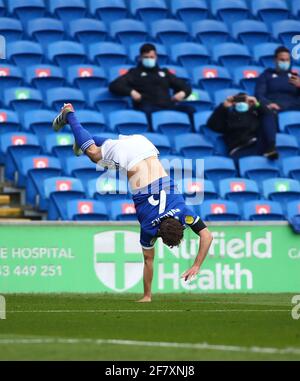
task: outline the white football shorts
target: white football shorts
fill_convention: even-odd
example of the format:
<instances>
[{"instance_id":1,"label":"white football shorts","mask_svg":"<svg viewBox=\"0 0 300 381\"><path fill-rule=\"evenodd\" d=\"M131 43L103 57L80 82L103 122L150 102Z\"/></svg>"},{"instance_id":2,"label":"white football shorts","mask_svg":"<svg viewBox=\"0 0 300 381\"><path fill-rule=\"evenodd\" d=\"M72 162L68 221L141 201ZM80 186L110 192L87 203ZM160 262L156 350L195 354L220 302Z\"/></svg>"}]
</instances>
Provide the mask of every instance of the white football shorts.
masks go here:
<instances>
[{"instance_id":1,"label":"white football shorts","mask_svg":"<svg viewBox=\"0 0 300 381\"><path fill-rule=\"evenodd\" d=\"M152 156L158 157L159 153L158 149L145 137L143 135L139 135L119 135L119 139L109 139L105 141L101 147L102 155L102 159L99 164L107 168L117 168L124 169L129 172L133 167L141 161Z\"/></svg>"}]
</instances>

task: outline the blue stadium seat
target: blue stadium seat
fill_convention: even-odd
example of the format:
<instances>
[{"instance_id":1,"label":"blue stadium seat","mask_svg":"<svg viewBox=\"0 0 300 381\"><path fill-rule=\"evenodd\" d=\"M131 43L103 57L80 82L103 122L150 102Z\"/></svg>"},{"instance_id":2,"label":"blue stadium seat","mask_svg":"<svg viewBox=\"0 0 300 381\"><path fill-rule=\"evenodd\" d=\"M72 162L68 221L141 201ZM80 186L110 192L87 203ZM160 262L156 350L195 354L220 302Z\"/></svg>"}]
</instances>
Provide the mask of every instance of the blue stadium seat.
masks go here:
<instances>
[{"instance_id":1,"label":"blue stadium seat","mask_svg":"<svg viewBox=\"0 0 300 381\"><path fill-rule=\"evenodd\" d=\"M118 77L126 74L133 66L131 65L118 65L111 67L109 71L109 82L111 82L117 78Z\"/></svg>"},{"instance_id":2,"label":"blue stadium seat","mask_svg":"<svg viewBox=\"0 0 300 381\"><path fill-rule=\"evenodd\" d=\"M224 179L220 181L219 186L220 192L220 196L225 199L239 203L260 199L260 193L257 185L255 181L247 179L241 178L227 178L229 179Z\"/></svg>"},{"instance_id":3,"label":"blue stadium seat","mask_svg":"<svg viewBox=\"0 0 300 381\"><path fill-rule=\"evenodd\" d=\"M87 99L89 93L92 89L104 87L107 83L107 77L103 69L95 65L76 65L70 66L67 70L67 75L69 84L78 87L84 94Z\"/></svg>"},{"instance_id":4,"label":"blue stadium seat","mask_svg":"<svg viewBox=\"0 0 300 381\"><path fill-rule=\"evenodd\" d=\"M181 134L175 137L175 148L177 153L185 157L194 159L201 158L209 156L213 154L213 146L204 136L199 134L190 133L188 134Z\"/></svg>"},{"instance_id":5,"label":"blue stadium seat","mask_svg":"<svg viewBox=\"0 0 300 381\"><path fill-rule=\"evenodd\" d=\"M228 96L230 96L238 94L239 92L243 92L244 90L240 88L228 88L226 89L222 89L215 92L215 104L218 105L224 102Z\"/></svg>"},{"instance_id":6,"label":"blue stadium seat","mask_svg":"<svg viewBox=\"0 0 300 381\"><path fill-rule=\"evenodd\" d=\"M241 87L249 94L254 94L257 80L257 78L264 70L264 68L260 66L240 66L242 67L237 67L234 71L233 75L234 79L234 84Z\"/></svg>"},{"instance_id":7,"label":"blue stadium seat","mask_svg":"<svg viewBox=\"0 0 300 381\"><path fill-rule=\"evenodd\" d=\"M78 19L85 17L87 11L86 7L85 2L84 0L74 0L67 2L69 1L61 0L52 0L48 2L48 4L50 13L54 14L54 16L58 17L63 21L65 25L68 25L70 21Z\"/></svg>"},{"instance_id":8,"label":"blue stadium seat","mask_svg":"<svg viewBox=\"0 0 300 381\"><path fill-rule=\"evenodd\" d=\"M60 41L49 44L48 49L48 59L63 69L66 69L72 65L78 64L79 65L85 63L87 59L85 53L84 48L82 44L70 41Z\"/></svg>"},{"instance_id":9,"label":"blue stadium seat","mask_svg":"<svg viewBox=\"0 0 300 381\"><path fill-rule=\"evenodd\" d=\"M270 34L267 27L263 22L255 20L242 20L235 22L232 26L232 34L234 38L245 45L249 48L251 48L256 45L260 43L264 43L270 41Z\"/></svg>"},{"instance_id":10,"label":"blue stadium seat","mask_svg":"<svg viewBox=\"0 0 300 381\"><path fill-rule=\"evenodd\" d=\"M279 113L279 128L281 132L285 132L294 135L298 141L299 145L300 143L300 112L298 111L285 111L287 112L283 112Z\"/></svg>"},{"instance_id":11,"label":"blue stadium seat","mask_svg":"<svg viewBox=\"0 0 300 381\"><path fill-rule=\"evenodd\" d=\"M170 142L168 138L164 134L152 133L145 133L144 136L150 140L156 147L159 151L161 156L163 156L171 154L171 150L172 150Z\"/></svg>"},{"instance_id":12,"label":"blue stadium seat","mask_svg":"<svg viewBox=\"0 0 300 381\"><path fill-rule=\"evenodd\" d=\"M5 162L5 178L11 181L14 181L15 171L16 173L18 163L26 156L40 154L41 148L35 135L21 132L17 133L7 133L2 135L0 143L1 147L0 151L1 159L1 163Z\"/></svg>"},{"instance_id":13,"label":"blue stadium seat","mask_svg":"<svg viewBox=\"0 0 300 381\"><path fill-rule=\"evenodd\" d=\"M215 187L214 183L212 182L213 181L194 178L184 178L183 180L182 189L179 188L182 193L183 193L185 197L190 197L197 194L202 196L204 201L205 200L218 199L218 194Z\"/></svg>"},{"instance_id":14,"label":"blue stadium seat","mask_svg":"<svg viewBox=\"0 0 300 381\"><path fill-rule=\"evenodd\" d=\"M193 131L187 114L182 112L174 111L169 111L165 110L163 111L159 111L152 113L152 124L154 132L159 132L165 134L170 137L173 137L179 134L187 133Z\"/></svg>"},{"instance_id":15,"label":"blue stadium seat","mask_svg":"<svg viewBox=\"0 0 300 381\"><path fill-rule=\"evenodd\" d=\"M110 216L112 220L129 221L133 221L137 220L136 212L135 210L134 203L128 199L125 199L121 200L111 201L111 214Z\"/></svg>"},{"instance_id":16,"label":"blue stadium seat","mask_svg":"<svg viewBox=\"0 0 300 381\"><path fill-rule=\"evenodd\" d=\"M151 27L151 31L152 37L158 40L158 41L166 46L169 46L174 44L188 41L189 37L188 30L186 26L183 22L176 20L166 19L162 19L152 23Z\"/></svg>"},{"instance_id":17,"label":"blue stadium seat","mask_svg":"<svg viewBox=\"0 0 300 381\"><path fill-rule=\"evenodd\" d=\"M202 127L202 132L207 138L214 146L214 154L220 156L227 156L228 154L228 147L225 143L224 141L223 134L216 132L205 126Z\"/></svg>"},{"instance_id":18,"label":"blue stadium seat","mask_svg":"<svg viewBox=\"0 0 300 381\"><path fill-rule=\"evenodd\" d=\"M214 200L208 200L203 202L200 206L200 213L203 220L210 221L237 221L241 220L241 216L239 212L238 207L236 203L232 201L229 201L216 199Z\"/></svg>"},{"instance_id":19,"label":"blue stadium seat","mask_svg":"<svg viewBox=\"0 0 300 381\"><path fill-rule=\"evenodd\" d=\"M23 29L22 25L20 21L13 18L4 17L0 17L0 35L2 35L5 39L6 43L11 43L19 40L22 39L23 33Z\"/></svg>"},{"instance_id":20,"label":"blue stadium seat","mask_svg":"<svg viewBox=\"0 0 300 381\"><path fill-rule=\"evenodd\" d=\"M176 64L183 65L190 73L192 70L195 66L208 64L210 61L210 55L208 51L205 46L198 44L189 42L182 43L176 44L171 47L171 55L172 61Z\"/></svg>"},{"instance_id":21,"label":"blue stadium seat","mask_svg":"<svg viewBox=\"0 0 300 381\"><path fill-rule=\"evenodd\" d=\"M231 158L218 156L210 156L212 157L208 157L204 158L204 170L205 178L214 182L215 184L221 180L225 178L231 177L235 177L236 175L236 169L234 163L234 162ZM200 175L202 174L197 174Z\"/></svg>"},{"instance_id":22,"label":"blue stadium seat","mask_svg":"<svg viewBox=\"0 0 300 381\"><path fill-rule=\"evenodd\" d=\"M282 160L282 173L285 177L289 177L296 180L300 181L300 158L299 156L295 156L293 157L289 157Z\"/></svg>"},{"instance_id":23,"label":"blue stadium seat","mask_svg":"<svg viewBox=\"0 0 300 381\"><path fill-rule=\"evenodd\" d=\"M131 14L136 18L137 16L141 20L148 24L159 19L163 19L167 17L168 9L166 5L165 0L149 0L146 2L143 0L131 0L130 3Z\"/></svg>"},{"instance_id":24,"label":"blue stadium seat","mask_svg":"<svg viewBox=\"0 0 300 381\"><path fill-rule=\"evenodd\" d=\"M107 70L114 66L118 65L122 65L127 63L127 55L124 47L120 44L109 42L98 43L92 44L89 48L89 56L90 60L101 66Z\"/></svg>"},{"instance_id":25,"label":"blue stadium seat","mask_svg":"<svg viewBox=\"0 0 300 381\"><path fill-rule=\"evenodd\" d=\"M81 198L85 198L83 186L80 180L70 177L52 177L44 180L44 194L40 196L40 210L45 205L48 210L48 220L56 220L60 219L64 220L67 219L67 202L76 199ZM42 197L45 196L45 199Z\"/></svg>"},{"instance_id":26,"label":"blue stadium seat","mask_svg":"<svg viewBox=\"0 0 300 381\"><path fill-rule=\"evenodd\" d=\"M300 3L297 1L293 1L291 5L292 13L292 15L296 17L296 19L299 19L300 13Z\"/></svg>"},{"instance_id":27,"label":"blue stadium seat","mask_svg":"<svg viewBox=\"0 0 300 381\"><path fill-rule=\"evenodd\" d=\"M299 34L300 26L300 21L294 20L281 20L283 21L278 21L272 24L273 36L276 40L277 39L288 48L291 49L295 46L292 43L292 41L294 36Z\"/></svg>"},{"instance_id":28,"label":"blue stadium seat","mask_svg":"<svg viewBox=\"0 0 300 381\"><path fill-rule=\"evenodd\" d=\"M286 2L283 0L266 0L262 1L258 0L252 0L252 12L255 17L259 17L263 22L270 26L277 21L288 19L289 15L289 11Z\"/></svg>"},{"instance_id":29,"label":"blue stadium seat","mask_svg":"<svg viewBox=\"0 0 300 381\"><path fill-rule=\"evenodd\" d=\"M205 44L209 49L217 44L223 43L229 40L229 31L225 23L215 20L204 20L202 21L196 22L192 24L192 36L196 39L201 43Z\"/></svg>"},{"instance_id":30,"label":"blue stadium seat","mask_svg":"<svg viewBox=\"0 0 300 381\"><path fill-rule=\"evenodd\" d=\"M5 64L1 64L1 60L0 63L0 87L1 85L0 92L2 93L4 89L11 87L15 87L20 86L23 84L23 78L21 70L16 66L12 65Z\"/></svg>"},{"instance_id":31,"label":"blue stadium seat","mask_svg":"<svg viewBox=\"0 0 300 381\"><path fill-rule=\"evenodd\" d=\"M126 97L122 97L114 95L105 88L103 89L96 89L91 91L89 95L89 104L91 108L95 108L106 116L107 115L114 111L120 110L128 108L128 102Z\"/></svg>"},{"instance_id":32,"label":"blue stadium seat","mask_svg":"<svg viewBox=\"0 0 300 381\"><path fill-rule=\"evenodd\" d=\"M228 25L232 25L236 21L246 19L249 15L249 11L246 2L243 0L211 0L211 10L214 17L218 17Z\"/></svg>"},{"instance_id":33,"label":"blue stadium seat","mask_svg":"<svg viewBox=\"0 0 300 381\"><path fill-rule=\"evenodd\" d=\"M54 155L59 158L62 163L66 158L72 156L73 158L74 154L72 147L74 140L73 135L70 133L50 133L45 136L45 138L44 142L41 142L43 147L44 152L48 154Z\"/></svg>"},{"instance_id":34,"label":"blue stadium seat","mask_svg":"<svg viewBox=\"0 0 300 381\"><path fill-rule=\"evenodd\" d=\"M51 132L52 125L52 121L53 121L57 114L55 111L40 109L42 110L30 110L24 113L23 120L23 128L29 132L34 132L38 137L40 141L42 140L47 133Z\"/></svg>"},{"instance_id":35,"label":"blue stadium seat","mask_svg":"<svg viewBox=\"0 0 300 381\"><path fill-rule=\"evenodd\" d=\"M16 167L16 171L15 182L18 187L27 187L27 181L30 173L35 179L43 180L45 177L46 179L45 172L50 177L56 175L60 175L61 169L60 163L57 158L50 156L44 155L32 156L28 156L24 157L21 161L17 163ZM38 172L43 172L43 176L36 173Z\"/></svg>"},{"instance_id":36,"label":"blue stadium seat","mask_svg":"<svg viewBox=\"0 0 300 381\"><path fill-rule=\"evenodd\" d=\"M27 32L30 37L35 39L36 41L40 43L42 47L45 47L51 43L62 40L64 36L64 30L63 23L59 20L51 18L37 18L32 20L31 20L27 27Z\"/></svg>"},{"instance_id":37,"label":"blue stadium seat","mask_svg":"<svg viewBox=\"0 0 300 381\"><path fill-rule=\"evenodd\" d=\"M225 43L219 44L213 47L212 52L213 50L213 57L214 61L219 63L224 66L230 71L233 71L237 67L244 65L248 65L251 64L251 55L247 46L240 44L233 43L227 42L229 43Z\"/></svg>"},{"instance_id":38,"label":"blue stadium seat","mask_svg":"<svg viewBox=\"0 0 300 381\"><path fill-rule=\"evenodd\" d=\"M107 173L100 175L97 179L89 180L87 183L87 189L86 194L87 192L88 197L104 201L109 207L111 201L123 199L127 197L128 193L128 188L127 179L119 179L115 176L111 176Z\"/></svg>"},{"instance_id":39,"label":"blue stadium seat","mask_svg":"<svg viewBox=\"0 0 300 381\"><path fill-rule=\"evenodd\" d=\"M143 22L131 19L121 19L123 20L118 20L111 23L110 28L110 36L118 42L125 46L129 46L134 43L141 42L146 42L148 34L145 24Z\"/></svg>"},{"instance_id":40,"label":"blue stadium seat","mask_svg":"<svg viewBox=\"0 0 300 381\"><path fill-rule=\"evenodd\" d=\"M160 157L161 163L163 166L168 175L176 181L180 180L184 178L190 178L194 176L194 168L193 164L194 164L191 159L187 159L182 156L169 155L165 155Z\"/></svg>"},{"instance_id":41,"label":"blue stadium seat","mask_svg":"<svg viewBox=\"0 0 300 381\"><path fill-rule=\"evenodd\" d=\"M131 110L121 110L119 111L115 111L109 114L109 129L113 132L115 132L126 135L137 134L143 134L148 131L148 124L147 119L145 113L141 111Z\"/></svg>"},{"instance_id":42,"label":"blue stadium seat","mask_svg":"<svg viewBox=\"0 0 300 381\"><path fill-rule=\"evenodd\" d=\"M44 97L45 97L47 91L50 89L63 86L65 83L65 77L62 70L58 67L53 65L42 64L40 65L34 65L27 67L26 72L26 80L28 84L35 87L40 90Z\"/></svg>"},{"instance_id":43,"label":"blue stadium seat","mask_svg":"<svg viewBox=\"0 0 300 381\"><path fill-rule=\"evenodd\" d=\"M210 65L203 65L194 67L193 72L193 81L196 86L200 86L207 91L212 95L218 90L223 89L232 85L232 79L230 74L228 70L222 66Z\"/></svg>"},{"instance_id":44,"label":"blue stadium seat","mask_svg":"<svg viewBox=\"0 0 300 381\"><path fill-rule=\"evenodd\" d=\"M276 178L274 179L270 179L263 181L262 185L264 197L273 201L279 202L283 205L286 205L289 201L293 201L300 200L300 185L299 181L285 178Z\"/></svg>"},{"instance_id":45,"label":"blue stadium seat","mask_svg":"<svg viewBox=\"0 0 300 381\"><path fill-rule=\"evenodd\" d=\"M107 208L104 202L87 199L79 199L75 200L67 201L67 220L86 221L107 221L109 218Z\"/></svg>"},{"instance_id":46,"label":"blue stadium seat","mask_svg":"<svg viewBox=\"0 0 300 381\"><path fill-rule=\"evenodd\" d=\"M204 128L207 124L207 122L212 113L212 111L204 111L202 112L198 112L194 114L194 121L195 131L199 133L203 133L204 129Z\"/></svg>"},{"instance_id":47,"label":"blue stadium seat","mask_svg":"<svg viewBox=\"0 0 300 381\"><path fill-rule=\"evenodd\" d=\"M167 51L164 45L155 43L155 45L158 57L158 62L161 67L167 63L168 63L169 59ZM134 63L137 63L140 55L140 48L142 45L141 43L137 43L129 46L129 53L130 61Z\"/></svg>"},{"instance_id":48,"label":"blue stadium seat","mask_svg":"<svg viewBox=\"0 0 300 381\"><path fill-rule=\"evenodd\" d=\"M179 78L183 79L187 81L189 81L190 78L188 73L186 69L180 66L175 65L171 65L167 64L166 67L169 71L172 74L178 77Z\"/></svg>"},{"instance_id":49,"label":"blue stadium seat","mask_svg":"<svg viewBox=\"0 0 300 381\"><path fill-rule=\"evenodd\" d=\"M239 159L239 163L240 175L247 178L260 182L266 179L274 177L279 177L279 170L276 164L272 161L266 158L259 156L250 156Z\"/></svg>"},{"instance_id":50,"label":"blue stadium seat","mask_svg":"<svg viewBox=\"0 0 300 381\"><path fill-rule=\"evenodd\" d=\"M170 3L171 7L171 11L174 16L183 21L187 25L191 25L193 22L206 19L208 14L208 9L207 4L205 0L172 0Z\"/></svg>"},{"instance_id":51,"label":"blue stadium seat","mask_svg":"<svg viewBox=\"0 0 300 381\"><path fill-rule=\"evenodd\" d=\"M89 18L83 18L81 19L77 19L70 22L69 27L69 33L71 37L81 43L85 46L95 42L96 41L100 42L101 41L105 41L107 37L107 29L104 23L98 20L93 19Z\"/></svg>"},{"instance_id":52,"label":"blue stadium seat","mask_svg":"<svg viewBox=\"0 0 300 381\"><path fill-rule=\"evenodd\" d=\"M40 151L40 148L37 139L35 135L22 132L14 131L16 132L7 132L0 135L0 163L3 164L5 160L8 148L11 147L22 146L22 148L29 146L31 147L34 146L38 148L37 155Z\"/></svg>"},{"instance_id":53,"label":"blue stadium seat","mask_svg":"<svg viewBox=\"0 0 300 381\"><path fill-rule=\"evenodd\" d=\"M212 101L208 92L194 88L193 88L190 96L181 103L193 106L196 111L206 111L212 108Z\"/></svg>"},{"instance_id":54,"label":"blue stadium seat","mask_svg":"<svg viewBox=\"0 0 300 381\"><path fill-rule=\"evenodd\" d=\"M124 0L94 0L89 2L89 9L92 16L95 16L104 21L108 26L112 22L116 20L122 19L126 17L128 13L125 2Z\"/></svg>"},{"instance_id":55,"label":"blue stadium seat","mask_svg":"<svg viewBox=\"0 0 300 381\"><path fill-rule=\"evenodd\" d=\"M34 42L28 41L20 41L16 40L16 42L13 42L7 45L7 56L10 61L21 69L24 69L29 66L35 64L41 63L43 59L43 52L40 44Z\"/></svg>"},{"instance_id":56,"label":"blue stadium seat","mask_svg":"<svg viewBox=\"0 0 300 381\"><path fill-rule=\"evenodd\" d=\"M279 153L281 158L298 155L299 151L299 146L297 141L295 137L291 135L287 134L278 133L277 135L276 133L276 146L277 150Z\"/></svg>"},{"instance_id":57,"label":"blue stadium seat","mask_svg":"<svg viewBox=\"0 0 300 381\"><path fill-rule=\"evenodd\" d=\"M293 201L288 203L287 206L287 216L289 221L291 221L293 217L300 216L300 202L299 200L297 201Z\"/></svg>"},{"instance_id":58,"label":"blue stadium seat","mask_svg":"<svg viewBox=\"0 0 300 381\"><path fill-rule=\"evenodd\" d=\"M0 17L4 16L6 12L6 8L4 4L4 0L0 0Z\"/></svg>"},{"instance_id":59,"label":"blue stadium seat","mask_svg":"<svg viewBox=\"0 0 300 381\"><path fill-rule=\"evenodd\" d=\"M43 185L44 180L50 177L57 176L61 176L61 168L60 163L58 159L52 156L43 155L37 156L28 156L21 161L22 168L22 172L26 174L26 191L25 195L26 199L26 204L29 204L33 206L38 206L38 199L37 195L41 193Z\"/></svg>"},{"instance_id":60,"label":"blue stadium seat","mask_svg":"<svg viewBox=\"0 0 300 381\"><path fill-rule=\"evenodd\" d=\"M274 56L275 50L281 45L277 43L263 43L257 45L253 47L254 59L257 63L265 67L266 68L274 68Z\"/></svg>"},{"instance_id":61,"label":"blue stadium seat","mask_svg":"<svg viewBox=\"0 0 300 381\"><path fill-rule=\"evenodd\" d=\"M26 23L35 19L39 17L43 17L46 11L44 1L42 0L10 0L8 3L8 9L10 13L11 14L21 20L22 23Z\"/></svg>"},{"instance_id":62,"label":"blue stadium seat","mask_svg":"<svg viewBox=\"0 0 300 381\"><path fill-rule=\"evenodd\" d=\"M14 132L19 130L21 126L20 125L19 117L17 113L8 109L0 109L0 135L1 135L8 132Z\"/></svg>"},{"instance_id":63,"label":"blue stadium seat","mask_svg":"<svg viewBox=\"0 0 300 381\"><path fill-rule=\"evenodd\" d=\"M258 201L250 201L245 203L243 207L243 211L244 211L243 215L246 220L267 221L285 220L284 214L282 209L280 203L273 201L269 201L261 200L263 201L256 200Z\"/></svg>"},{"instance_id":64,"label":"blue stadium seat","mask_svg":"<svg viewBox=\"0 0 300 381\"><path fill-rule=\"evenodd\" d=\"M51 89L47 91L47 104L49 108L53 108L57 110L58 111L60 110L64 103L72 103L75 109L81 109L85 107L85 100L83 94L80 90L72 88L73 87L59 87L57 88Z\"/></svg>"},{"instance_id":65,"label":"blue stadium seat","mask_svg":"<svg viewBox=\"0 0 300 381\"><path fill-rule=\"evenodd\" d=\"M43 103L42 95L38 90L28 87L15 87L4 90L4 104L9 107L12 108L20 114L22 114L26 111L33 109L38 109L42 107Z\"/></svg>"},{"instance_id":66,"label":"blue stadium seat","mask_svg":"<svg viewBox=\"0 0 300 381\"><path fill-rule=\"evenodd\" d=\"M63 170L64 175L68 176L72 176L78 178L82 181L82 184L84 184L91 179L93 179L99 176L99 174L96 170L96 164L91 161L86 155L79 157L73 156L69 157L64 161Z\"/></svg>"},{"instance_id":67,"label":"blue stadium seat","mask_svg":"<svg viewBox=\"0 0 300 381\"><path fill-rule=\"evenodd\" d=\"M76 113L78 119L83 126L93 135L100 134L104 131L106 127L106 123L103 114L93 110L77 110Z\"/></svg>"}]
</instances>

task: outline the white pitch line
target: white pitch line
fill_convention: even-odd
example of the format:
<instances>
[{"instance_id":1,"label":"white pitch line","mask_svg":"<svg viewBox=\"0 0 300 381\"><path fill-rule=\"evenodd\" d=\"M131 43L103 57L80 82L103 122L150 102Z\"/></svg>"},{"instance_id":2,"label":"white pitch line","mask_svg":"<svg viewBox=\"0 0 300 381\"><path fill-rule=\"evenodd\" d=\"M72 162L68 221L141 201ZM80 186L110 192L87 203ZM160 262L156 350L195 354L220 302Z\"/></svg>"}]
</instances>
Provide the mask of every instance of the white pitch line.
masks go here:
<instances>
[{"instance_id":1,"label":"white pitch line","mask_svg":"<svg viewBox=\"0 0 300 381\"><path fill-rule=\"evenodd\" d=\"M300 348L291 347L283 348L259 347L256 346L248 347L229 345L223 345L203 343L189 343L167 342L157 342L143 341L129 340L107 339L78 339L72 338L68 339L64 338L36 338L34 339L0 339L0 345L8 345L23 344L27 345L36 344L84 344L107 345L115 345L149 347L171 348L186 349L211 350L215 351L236 352L258 353L263 354L293 354L300 355Z\"/></svg>"},{"instance_id":2,"label":"white pitch line","mask_svg":"<svg viewBox=\"0 0 300 381\"><path fill-rule=\"evenodd\" d=\"M201 313L210 313L241 312L290 312L290 309L179 309L173 310L151 309L137 309L133 310L129 309L122 309L118 310L112 309L107 309L103 310L16 310L6 311L7 314L12 313L10 314L21 313L150 313L148 312L155 313L164 313L162 312L173 313L171 312L179 313L194 312Z\"/></svg>"}]
</instances>

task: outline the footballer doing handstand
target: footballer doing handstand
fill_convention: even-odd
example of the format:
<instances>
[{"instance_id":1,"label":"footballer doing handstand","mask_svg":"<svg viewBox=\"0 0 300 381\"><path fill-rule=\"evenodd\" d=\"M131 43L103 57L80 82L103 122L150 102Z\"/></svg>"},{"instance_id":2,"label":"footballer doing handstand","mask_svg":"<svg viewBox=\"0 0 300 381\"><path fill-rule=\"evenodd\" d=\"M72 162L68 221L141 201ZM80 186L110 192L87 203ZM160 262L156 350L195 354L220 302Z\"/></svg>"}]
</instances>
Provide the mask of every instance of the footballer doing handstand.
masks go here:
<instances>
[{"instance_id":1,"label":"footballer doing handstand","mask_svg":"<svg viewBox=\"0 0 300 381\"><path fill-rule=\"evenodd\" d=\"M144 258L144 295L140 302L151 302L151 287L153 276L154 244L159 236L165 244L170 247L178 246L183 238L184 229L188 226L200 237L199 250L192 267L185 272L182 276L186 281L194 277L198 272L206 256L212 241L212 236L206 226L200 218L186 206L183 196L179 194L173 181L167 174L158 158L159 152L155 146L145 137L141 135L120 135L118 139L105 139L98 136L92 137L88 131L83 128L77 119L72 104L65 104L62 110L52 123L55 131L61 130L66 124L70 125L75 138L74 153L78 156L84 153L94 162L108 168L114 167L126 170L132 192L138 220L141 226L140 242L142 247Z\"/></svg>"}]
</instances>

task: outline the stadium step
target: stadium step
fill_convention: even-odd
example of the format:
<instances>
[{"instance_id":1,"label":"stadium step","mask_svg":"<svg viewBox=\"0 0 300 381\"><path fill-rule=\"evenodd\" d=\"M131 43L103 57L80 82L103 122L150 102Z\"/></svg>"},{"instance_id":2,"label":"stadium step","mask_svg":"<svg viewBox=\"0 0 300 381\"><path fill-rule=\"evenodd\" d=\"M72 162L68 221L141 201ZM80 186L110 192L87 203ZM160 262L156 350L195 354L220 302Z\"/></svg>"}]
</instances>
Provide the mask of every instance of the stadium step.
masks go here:
<instances>
[{"instance_id":1,"label":"stadium step","mask_svg":"<svg viewBox=\"0 0 300 381\"><path fill-rule=\"evenodd\" d=\"M23 211L21 208L11 207L0 207L0 218L5 218L22 217L23 215Z\"/></svg>"}]
</instances>

